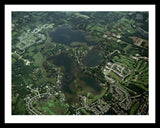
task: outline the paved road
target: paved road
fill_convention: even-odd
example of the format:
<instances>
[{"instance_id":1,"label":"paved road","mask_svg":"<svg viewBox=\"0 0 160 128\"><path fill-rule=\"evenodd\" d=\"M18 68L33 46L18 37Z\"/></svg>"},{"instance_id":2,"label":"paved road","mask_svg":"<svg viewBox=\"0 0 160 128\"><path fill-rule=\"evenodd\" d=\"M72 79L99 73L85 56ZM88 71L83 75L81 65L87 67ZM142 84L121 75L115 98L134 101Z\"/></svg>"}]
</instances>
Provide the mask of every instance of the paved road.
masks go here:
<instances>
[{"instance_id":1,"label":"paved road","mask_svg":"<svg viewBox=\"0 0 160 128\"><path fill-rule=\"evenodd\" d=\"M114 54L116 52L120 53L120 51L119 50L115 50L108 55L110 55Z\"/></svg>"},{"instance_id":2,"label":"paved road","mask_svg":"<svg viewBox=\"0 0 160 128\"><path fill-rule=\"evenodd\" d=\"M37 95L31 98L28 103L28 110L32 113L36 115L42 115L42 113L41 113L32 106L32 102L38 98L39 97L41 97L45 95L45 94L49 94L47 93L43 93L38 95Z\"/></svg>"}]
</instances>

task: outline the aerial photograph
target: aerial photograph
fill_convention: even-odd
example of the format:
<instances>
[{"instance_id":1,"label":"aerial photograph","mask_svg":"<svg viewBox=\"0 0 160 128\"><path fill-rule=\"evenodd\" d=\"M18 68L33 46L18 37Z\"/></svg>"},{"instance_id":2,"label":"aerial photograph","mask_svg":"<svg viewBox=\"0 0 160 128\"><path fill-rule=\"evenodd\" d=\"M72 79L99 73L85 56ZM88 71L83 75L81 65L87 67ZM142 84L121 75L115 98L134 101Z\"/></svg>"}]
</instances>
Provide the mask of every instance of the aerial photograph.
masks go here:
<instances>
[{"instance_id":1,"label":"aerial photograph","mask_svg":"<svg viewBox=\"0 0 160 128\"><path fill-rule=\"evenodd\" d=\"M12 33L11 38L12 43L11 52L11 92L11 109L12 115L149 115L149 15L148 11L12 11L11 29Z\"/></svg>"}]
</instances>

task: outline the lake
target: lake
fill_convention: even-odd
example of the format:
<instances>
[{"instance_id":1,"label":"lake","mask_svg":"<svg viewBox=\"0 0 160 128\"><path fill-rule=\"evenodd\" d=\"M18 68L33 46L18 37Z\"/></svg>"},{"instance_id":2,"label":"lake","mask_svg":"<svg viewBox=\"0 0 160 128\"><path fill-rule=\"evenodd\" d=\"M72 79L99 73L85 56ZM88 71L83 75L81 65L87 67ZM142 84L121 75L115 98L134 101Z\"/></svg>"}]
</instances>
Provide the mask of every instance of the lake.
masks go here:
<instances>
[{"instance_id":1,"label":"lake","mask_svg":"<svg viewBox=\"0 0 160 128\"><path fill-rule=\"evenodd\" d=\"M57 27L57 29L53 32L52 32L49 34L52 39L53 42L59 43L67 45L69 45L73 42L84 42L88 45L96 45L96 43L93 38L89 33L83 32L79 30L72 30L71 26L67 25L62 25L64 26Z\"/></svg>"},{"instance_id":2,"label":"lake","mask_svg":"<svg viewBox=\"0 0 160 128\"><path fill-rule=\"evenodd\" d=\"M60 67L61 67L62 71L64 74L62 81L61 88L62 92L65 94L66 100L69 104L74 103L79 101L79 95L87 95L87 93L92 93L93 95L97 95L101 93L102 91L102 87L98 85L100 84L100 83L94 79L84 74L80 69L72 57L69 56L64 54L65 53L62 53L56 56L49 57L48 60L49 62L54 64Z\"/></svg>"},{"instance_id":3,"label":"lake","mask_svg":"<svg viewBox=\"0 0 160 128\"><path fill-rule=\"evenodd\" d=\"M93 67L98 65L101 64L102 60L103 62L103 57L102 52L95 48L93 48L93 49L89 51L87 55L83 58L82 63L87 66L89 67Z\"/></svg>"}]
</instances>

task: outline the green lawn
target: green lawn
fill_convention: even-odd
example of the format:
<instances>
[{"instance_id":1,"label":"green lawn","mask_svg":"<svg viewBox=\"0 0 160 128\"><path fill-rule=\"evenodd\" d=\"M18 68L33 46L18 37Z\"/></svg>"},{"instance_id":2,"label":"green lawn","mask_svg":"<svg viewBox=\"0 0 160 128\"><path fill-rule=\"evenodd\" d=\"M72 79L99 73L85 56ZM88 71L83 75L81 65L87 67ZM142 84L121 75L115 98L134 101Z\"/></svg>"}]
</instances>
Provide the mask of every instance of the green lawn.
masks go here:
<instances>
[{"instance_id":1,"label":"green lawn","mask_svg":"<svg viewBox=\"0 0 160 128\"><path fill-rule=\"evenodd\" d=\"M118 76L118 75L111 71L110 73L109 71L109 76L110 76L114 79L118 81L121 81L121 77Z\"/></svg>"},{"instance_id":2,"label":"green lawn","mask_svg":"<svg viewBox=\"0 0 160 128\"><path fill-rule=\"evenodd\" d=\"M132 107L130 110L130 115L135 115L136 112L140 104L140 102L138 100Z\"/></svg>"},{"instance_id":3,"label":"green lawn","mask_svg":"<svg viewBox=\"0 0 160 128\"><path fill-rule=\"evenodd\" d=\"M71 45L69 46L78 46L79 45L83 47L87 47L87 44L84 42L73 42L69 44Z\"/></svg>"},{"instance_id":4,"label":"green lawn","mask_svg":"<svg viewBox=\"0 0 160 128\"><path fill-rule=\"evenodd\" d=\"M82 114L83 115L91 115L84 109L80 109L80 111Z\"/></svg>"},{"instance_id":5,"label":"green lawn","mask_svg":"<svg viewBox=\"0 0 160 128\"><path fill-rule=\"evenodd\" d=\"M124 48L122 49L126 52L132 48L132 46L133 45L129 44Z\"/></svg>"},{"instance_id":6,"label":"green lawn","mask_svg":"<svg viewBox=\"0 0 160 128\"><path fill-rule=\"evenodd\" d=\"M136 95L138 94L134 91L130 89L125 86L118 83L115 84L117 84L124 88L126 90L130 93L134 95Z\"/></svg>"},{"instance_id":7,"label":"green lawn","mask_svg":"<svg viewBox=\"0 0 160 128\"><path fill-rule=\"evenodd\" d=\"M137 83L133 83L134 85L144 90L144 91L148 91L148 88L146 88L141 84Z\"/></svg>"},{"instance_id":8,"label":"green lawn","mask_svg":"<svg viewBox=\"0 0 160 128\"><path fill-rule=\"evenodd\" d=\"M53 99L47 99L39 101L41 102L41 106L40 103L36 101L35 104L36 104L36 108L40 111L42 111L43 114L50 115L48 114L55 115L63 115L66 111L67 110L65 106L63 106L63 105L59 100L54 97L51 98Z\"/></svg>"},{"instance_id":9,"label":"green lawn","mask_svg":"<svg viewBox=\"0 0 160 128\"><path fill-rule=\"evenodd\" d=\"M127 57L125 56L120 54L119 57L120 55L120 60L116 55L113 59L113 63L114 62L122 66L127 68L128 69L133 69L133 66L135 62L136 61L130 58L131 57Z\"/></svg>"},{"instance_id":10,"label":"green lawn","mask_svg":"<svg viewBox=\"0 0 160 128\"><path fill-rule=\"evenodd\" d=\"M92 104L90 103L94 102L99 99L103 97L108 90L108 87L106 87L102 93L98 95L94 96L91 94L89 92L87 98L86 103L88 104ZM90 98L91 99L88 98L89 96Z\"/></svg>"}]
</instances>

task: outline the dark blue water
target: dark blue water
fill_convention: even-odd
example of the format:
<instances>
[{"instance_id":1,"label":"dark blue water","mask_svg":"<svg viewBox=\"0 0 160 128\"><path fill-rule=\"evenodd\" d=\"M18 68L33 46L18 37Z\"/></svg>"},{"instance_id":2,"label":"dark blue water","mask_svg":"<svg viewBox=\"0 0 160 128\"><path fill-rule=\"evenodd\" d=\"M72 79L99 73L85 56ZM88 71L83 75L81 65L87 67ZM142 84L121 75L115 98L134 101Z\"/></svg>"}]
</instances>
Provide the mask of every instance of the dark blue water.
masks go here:
<instances>
[{"instance_id":1,"label":"dark blue water","mask_svg":"<svg viewBox=\"0 0 160 128\"><path fill-rule=\"evenodd\" d=\"M69 103L74 102L78 102L78 94L82 93L87 94L89 90L90 91L93 90L93 93L97 93L96 94L101 92L102 88L103 87L99 86L99 82L98 82L94 79L84 74L83 73L77 66L73 58L69 56L64 54L65 53L62 53L56 56L48 57L48 59L47 59L49 62L54 64L62 68L63 76L62 82L61 84L61 88L64 93L66 97L67 102ZM79 91L77 86L76 88L76 85L77 83L81 89L86 91L81 92ZM74 83L75 80L79 81L76 83ZM87 86L88 90L85 89Z\"/></svg>"},{"instance_id":2,"label":"dark blue water","mask_svg":"<svg viewBox=\"0 0 160 128\"><path fill-rule=\"evenodd\" d=\"M91 49L93 50L89 51L87 55L83 58L82 63L87 66L90 67L96 66L100 64L101 64L101 63L103 59L102 55L100 55L100 51L97 49Z\"/></svg>"},{"instance_id":3,"label":"dark blue water","mask_svg":"<svg viewBox=\"0 0 160 128\"><path fill-rule=\"evenodd\" d=\"M94 79L85 75L82 77L80 77L80 81L81 80L85 81L86 84L91 87L97 92L99 92L103 89L99 86L99 83Z\"/></svg>"},{"instance_id":4,"label":"dark blue water","mask_svg":"<svg viewBox=\"0 0 160 128\"><path fill-rule=\"evenodd\" d=\"M63 77L62 84L62 88L66 91L70 93L71 93L70 89L68 87L70 84L74 79L74 75L73 71L75 67L75 66L74 62L75 63L73 58L62 53L56 56L49 57L47 60L56 65L62 68L63 70L64 75Z\"/></svg>"},{"instance_id":5,"label":"dark blue water","mask_svg":"<svg viewBox=\"0 0 160 128\"><path fill-rule=\"evenodd\" d=\"M50 33L50 37L51 37L53 42L60 43L67 45L70 45L70 43L78 41L76 42L86 42L88 46L89 45L95 45L96 43L92 41L88 41L86 38L86 36L90 36L90 34L85 32L83 32L79 30L72 30L70 26L66 25L62 25L64 26L59 27L53 32Z\"/></svg>"}]
</instances>

